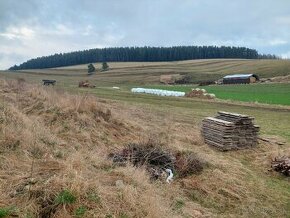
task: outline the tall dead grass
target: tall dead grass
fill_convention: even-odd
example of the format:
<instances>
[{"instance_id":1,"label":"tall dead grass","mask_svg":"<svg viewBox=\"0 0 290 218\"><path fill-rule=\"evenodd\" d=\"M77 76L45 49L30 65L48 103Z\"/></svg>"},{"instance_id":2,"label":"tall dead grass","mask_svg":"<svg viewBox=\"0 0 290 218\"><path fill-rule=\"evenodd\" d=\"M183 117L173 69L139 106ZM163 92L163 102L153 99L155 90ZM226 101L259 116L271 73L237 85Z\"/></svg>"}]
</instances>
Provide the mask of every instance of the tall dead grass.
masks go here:
<instances>
[{"instance_id":1,"label":"tall dead grass","mask_svg":"<svg viewBox=\"0 0 290 218\"><path fill-rule=\"evenodd\" d=\"M1 130L0 135L0 208L16 207L11 213L20 217L71 217L75 216L90 217L169 217L180 216L172 210L172 196L168 189L150 182L145 169L130 166L124 167L116 167L106 158L111 147L125 143L130 138L131 140L138 139L130 125L124 122L124 117L121 122L116 115L112 114L109 105L97 102L95 98L85 95L81 96L58 92L49 88L34 86L15 81L1 81L0 85L2 102L1 104L0 123ZM60 195L65 191L77 199L71 203L57 203L56 199L60 199ZM117 180L122 180L121 186L116 185Z\"/></svg>"},{"instance_id":2,"label":"tall dead grass","mask_svg":"<svg viewBox=\"0 0 290 218\"><path fill-rule=\"evenodd\" d=\"M224 153L213 150L203 143L196 123L186 122L188 117L171 113L170 110L163 111L112 102L101 102L89 95L72 95L47 87L41 87L27 84L22 81L0 81L0 210L5 209L14 216L25 217L165 217L288 217L287 203L289 203L288 183L284 179L271 174L267 170L268 161L277 150L270 146L262 144L252 150ZM146 170L128 165L121 167L114 165L107 157L110 152L120 148L129 143L143 141L146 137L157 138L167 148L179 151L186 155L189 150L211 164L199 174L180 178L169 185L159 181L152 182ZM182 168L193 163L189 158L179 163Z\"/></svg>"}]
</instances>

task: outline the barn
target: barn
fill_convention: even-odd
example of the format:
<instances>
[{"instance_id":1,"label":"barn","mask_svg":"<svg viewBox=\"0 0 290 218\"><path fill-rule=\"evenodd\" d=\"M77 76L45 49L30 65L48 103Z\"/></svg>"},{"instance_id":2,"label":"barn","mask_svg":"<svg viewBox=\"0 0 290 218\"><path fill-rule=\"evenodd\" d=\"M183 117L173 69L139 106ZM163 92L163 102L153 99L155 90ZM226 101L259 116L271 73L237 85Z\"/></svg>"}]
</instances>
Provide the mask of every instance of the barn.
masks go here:
<instances>
[{"instance_id":1,"label":"barn","mask_svg":"<svg viewBox=\"0 0 290 218\"><path fill-rule=\"evenodd\" d=\"M257 75L253 74L235 74L231 75L228 75L224 77L223 78L223 84L245 84L254 83L258 81L259 81L259 77Z\"/></svg>"}]
</instances>

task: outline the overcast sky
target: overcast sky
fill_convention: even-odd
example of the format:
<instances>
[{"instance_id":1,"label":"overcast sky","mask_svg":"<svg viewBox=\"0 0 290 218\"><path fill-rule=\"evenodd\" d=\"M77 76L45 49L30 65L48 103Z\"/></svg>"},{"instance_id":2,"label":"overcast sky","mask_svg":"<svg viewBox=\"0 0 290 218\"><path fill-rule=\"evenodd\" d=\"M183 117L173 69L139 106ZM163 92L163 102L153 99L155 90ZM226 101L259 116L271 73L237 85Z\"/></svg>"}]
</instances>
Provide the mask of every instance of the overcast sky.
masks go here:
<instances>
[{"instance_id":1,"label":"overcast sky","mask_svg":"<svg viewBox=\"0 0 290 218\"><path fill-rule=\"evenodd\" d=\"M290 0L0 0L0 69L5 69L11 66L35 57L57 53L92 48L123 46L162 46L185 45L212 45L243 46L257 49L261 53L271 53L279 55L285 58L290 58Z\"/></svg>"}]
</instances>

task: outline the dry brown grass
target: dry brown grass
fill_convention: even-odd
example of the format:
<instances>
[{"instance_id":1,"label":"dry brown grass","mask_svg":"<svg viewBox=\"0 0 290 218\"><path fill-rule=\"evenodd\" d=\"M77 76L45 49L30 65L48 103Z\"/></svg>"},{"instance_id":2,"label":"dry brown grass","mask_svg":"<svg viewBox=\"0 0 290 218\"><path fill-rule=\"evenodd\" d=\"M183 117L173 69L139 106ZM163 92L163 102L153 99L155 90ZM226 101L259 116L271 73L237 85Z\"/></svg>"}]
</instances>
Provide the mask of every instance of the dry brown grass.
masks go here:
<instances>
[{"instance_id":1,"label":"dry brown grass","mask_svg":"<svg viewBox=\"0 0 290 218\"><path fill-rule=\"evenodd\" d=\"M143 136L139 128L126 121L128 117L124 115L112 113L110 105L100 102L88 95L78 96L71 95L48 88L43 88L26 84L20 84L15 81L1 81L1 105L0 124L1 128L0 153L0 208L15 206L14 214L23 217L70 217L75 215L80 207L85 208L83 217L175 217L180 215L172 210L172 202L174 198L171 188L159 184L155 184L149 181L150 177L144 169L130 166L122 167L116 167L106 158L110 150L132 141L140 140ZM63 190L68 190L76 199L75 203L57 204L55 200ZM118 180L122 180L124 184L121 188L114 183Z\"/></svg>"},{"instance_id":2,"label":"dry brown grass","mask_svg":"<svg viewBox=\"0 0 290 218\"><path fill-rule=\"evenodd\" d=\"M290 196L285 179L267 170L268 164L278 151L268 144L262 144L251 150L223 153L213 150L203 143L199 133L198 122L175 114L170 109L161 111L113 102L101 101L89 95L71 95L59 90L29 85L20 81L0 81L0 209L14 206L13 214L22 217L71 217L84 213L82 217L271 217L286 217L289 210L288 202ZM149 138L156 138L168 148L185 153L193 152L210 164L199 174L177 179L169 185L162 181L151 182L145 168L137 168L130 165L123 167L115 166L107 157L110 152L121 149L125 145L132 142L145 141ZM71 203L57 203L56 200L65 189L76 199ZM287 150L286 146L278 148L280 153ZM122 180L121 185L116 185L116 180Z\"/></svg>"}]
</instances>

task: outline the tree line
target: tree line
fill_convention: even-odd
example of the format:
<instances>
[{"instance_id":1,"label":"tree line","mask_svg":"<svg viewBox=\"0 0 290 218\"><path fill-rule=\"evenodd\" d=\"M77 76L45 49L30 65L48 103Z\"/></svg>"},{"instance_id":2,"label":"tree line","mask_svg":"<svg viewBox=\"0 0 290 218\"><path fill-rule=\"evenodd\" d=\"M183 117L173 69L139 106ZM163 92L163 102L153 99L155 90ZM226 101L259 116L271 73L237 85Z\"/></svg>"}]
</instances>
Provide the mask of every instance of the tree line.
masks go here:
<instances>
[{"instance_id":1,"label":"tree line","mask_svg":"<svg viewBox=\"0 0 290 218\"><path fill-rule=\"evenodd\" d=\"M80 51L65 53L54 54L54 55L40 57L29 60L19 65L15 65L8 70L37 69L58 67L91 63L98 62L133 62L131 61L142 62L167 61L189 60L196 59L230 58L254 59L263 58L256 50L244 47L237 47L223 46L219 47L215 46L185 46L163 47L126 47L104 48L98 48ZM276 58L276 56L265 56L265 58Z\"/></svg>"}]
</instances>

